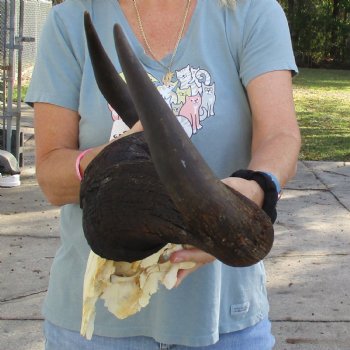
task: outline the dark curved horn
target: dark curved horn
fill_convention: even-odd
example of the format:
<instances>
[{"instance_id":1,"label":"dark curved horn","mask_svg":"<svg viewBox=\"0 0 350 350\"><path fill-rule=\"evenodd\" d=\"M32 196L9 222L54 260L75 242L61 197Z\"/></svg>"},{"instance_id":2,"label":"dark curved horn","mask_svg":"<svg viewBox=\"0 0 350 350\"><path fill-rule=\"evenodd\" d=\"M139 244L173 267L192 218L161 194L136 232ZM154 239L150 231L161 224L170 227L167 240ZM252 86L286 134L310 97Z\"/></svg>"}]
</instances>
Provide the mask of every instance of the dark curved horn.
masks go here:
<instances>
[{"instance_id":1,"label":"dark curved horn","mask_svg":"<svg viewBox=\"0 0 350 350\"><path fill-rule=\"evenodd\" d=\"M119 114L126 125L131 128L139 119L135 108L126 84L117 72L113 64L107 55L99 39L88 12L84 12L84 24L88 47L96 81L101 92L108 102L118 114Z\"/></svg>"},{"instance_id":2,"label":"dark curved horn","mask_svg":"<svg viewBox=\"0 0 350 350\"><path fill-rule=\"evenodd\" d=\"M115 43L120 62L134 103L143 126L146 140L148 144L155 167L160 178L177 208L181 213L188 227L202 243L198 247L214 255L222 262L236 260L236 266L246 266L257 262L265 257L271 249L273 241L273 228L270 220L265 213L252 202L237 192L230 189L217 179L190 140L170 109L149 78L130 47L120 26L116 24L114 28Z\"/></svg>"}]
</instances>

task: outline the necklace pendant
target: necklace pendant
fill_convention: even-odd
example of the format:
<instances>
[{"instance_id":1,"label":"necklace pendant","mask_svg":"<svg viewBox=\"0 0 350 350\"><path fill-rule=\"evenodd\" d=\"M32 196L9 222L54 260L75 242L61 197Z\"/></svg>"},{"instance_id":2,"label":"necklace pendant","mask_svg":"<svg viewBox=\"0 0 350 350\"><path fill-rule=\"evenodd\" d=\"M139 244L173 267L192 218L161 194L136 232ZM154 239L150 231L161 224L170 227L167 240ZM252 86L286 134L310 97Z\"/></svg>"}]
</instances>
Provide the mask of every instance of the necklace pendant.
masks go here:
<instances>
[{"instance_id":1,"label":"necklace pendant","mask_svg":"<svg viewBox=\"0 0 350 350\"><path fill-rule=\"evenodd\" d=\"M171 81L173 77L174 73L170 71L168 71L163 78L163 83L164 85L168 85Z\"/></svg>"},{"instance_id":2,"label":"necklace pendant","mask_svg":"<svg viewBox=\"0 0 350 350\"><path fill-rule=\"evenodd\" d=\"M157 58L149 44L143 26L139 11L137 5L136 0L133 0L133 3L135 10L140 31L144 42L150 54L155 61L167 71L164 76L162 81L164 85L169 85L171 82L175 72L171 72L171 68L174 60L182 37L184 32L189 11L190 10L191 0L187 0L187 4L184 15L183 22L180 28L177 41L175 45L171 59L169 65L165 65L160 61Z\"/></svg>"}]
</instances>

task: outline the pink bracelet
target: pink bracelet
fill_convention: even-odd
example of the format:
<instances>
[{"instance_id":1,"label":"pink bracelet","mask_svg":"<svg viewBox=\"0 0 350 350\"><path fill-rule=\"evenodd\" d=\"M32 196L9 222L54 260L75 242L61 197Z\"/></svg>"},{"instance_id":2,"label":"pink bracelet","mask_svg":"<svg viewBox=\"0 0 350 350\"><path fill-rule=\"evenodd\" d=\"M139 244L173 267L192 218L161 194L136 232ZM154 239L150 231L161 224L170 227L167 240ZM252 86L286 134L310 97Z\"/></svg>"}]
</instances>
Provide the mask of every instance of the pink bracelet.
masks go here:
<instances>
[{"instance_id":1,"label":"pink bracelet","mask_svg":"<svg viewBox=\"0 0 350 350\"><path fill-rule=\"evenodd\" d=\"M82 181L83 175L81 173L80 168L80 164L82 159L86 154L92 150L91 148L90 148L83 151L77 156L75 165L76 171L77 176L80 181Z\"/></svg>"}]
</instances>

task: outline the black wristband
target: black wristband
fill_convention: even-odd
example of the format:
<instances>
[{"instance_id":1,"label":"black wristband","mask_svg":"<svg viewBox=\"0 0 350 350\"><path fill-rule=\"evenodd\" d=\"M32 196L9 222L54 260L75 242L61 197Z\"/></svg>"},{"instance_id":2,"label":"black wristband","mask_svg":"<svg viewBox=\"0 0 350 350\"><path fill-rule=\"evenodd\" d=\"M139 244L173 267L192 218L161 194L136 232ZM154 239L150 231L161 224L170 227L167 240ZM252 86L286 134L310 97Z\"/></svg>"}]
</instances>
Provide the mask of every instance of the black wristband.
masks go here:
<instances>
[{"instance_id":1,"label":"black wristband","mask_svg":"<svg viewBox=\"0 0 350 350\"><path fill-rule=\"evenodd\" d=\"M231 177L239 177L248 180L253 180L257 182L264 192L264 200L262 208L265 212L270 218L273 224L276 220L277 216L276 204L277 206L278 196L279 196L275 184L269 175L263 172L250 170L238 170L231 175Z\"/></svg>"}]
</instances>

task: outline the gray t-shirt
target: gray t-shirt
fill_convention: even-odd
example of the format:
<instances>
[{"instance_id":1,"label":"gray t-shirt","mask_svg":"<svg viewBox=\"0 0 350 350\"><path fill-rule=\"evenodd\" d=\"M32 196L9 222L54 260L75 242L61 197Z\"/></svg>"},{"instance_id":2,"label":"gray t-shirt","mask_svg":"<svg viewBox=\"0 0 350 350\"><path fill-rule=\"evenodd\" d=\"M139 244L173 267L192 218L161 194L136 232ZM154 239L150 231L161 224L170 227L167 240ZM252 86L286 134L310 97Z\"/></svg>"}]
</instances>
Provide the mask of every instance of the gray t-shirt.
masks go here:
<instances>
[{"instance_id":1,"label":"gray t-shirt","mask_svg":"<svg viewBox=\"0 0 350 350\"><path fill-rule=\"evenodd\" d=\"M250 157L251 129L251 114L245 88L252 79L264 73L276 70L286 70L297 71L292 50L287 20L276 0L238 0L235 11L220 6L216 0L199 0L188 30L180 43L173 65L174 74L171 83L163 81L164 68L147 55L133 33L116 0L67 0L52 9L42 34L37 60L30 87L26 98L27 102L46 102L78 111L81 117L79 128L79 141L81 150L107 142L111 134L122 132L123 126L118 116L110 107L99 91L94 78L83 29L83 11L88 10L104 46L119 72L120 67L114 47L112 28L115 23L121 24L133 48L160 92L204 158L219 178L227 177L235 170L247 167ZM118 337L143 335L153 337L159 342L180 344L192 346L205 346L217 341L220 333L231 332L251 326L267 316L268 310L263 262L244 268L233 268L216 261L191 274L178 288L169 291L162 287L151 299L150 304L135 315L123 320L118 320L98 301L94 334ZM43 311L46 318L57 325L74 330L80 330L82 303L83 279L89 249L82 230L82 217L79 205L64 205L61 212L61 245L55 257L51 270L50 283ZM171 58L170 54L162 61L167 66Z\"/></svg>"}]
</instances>

